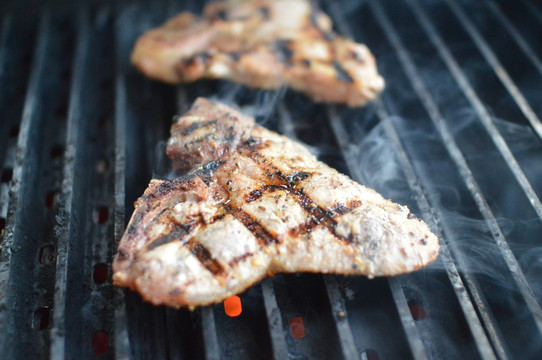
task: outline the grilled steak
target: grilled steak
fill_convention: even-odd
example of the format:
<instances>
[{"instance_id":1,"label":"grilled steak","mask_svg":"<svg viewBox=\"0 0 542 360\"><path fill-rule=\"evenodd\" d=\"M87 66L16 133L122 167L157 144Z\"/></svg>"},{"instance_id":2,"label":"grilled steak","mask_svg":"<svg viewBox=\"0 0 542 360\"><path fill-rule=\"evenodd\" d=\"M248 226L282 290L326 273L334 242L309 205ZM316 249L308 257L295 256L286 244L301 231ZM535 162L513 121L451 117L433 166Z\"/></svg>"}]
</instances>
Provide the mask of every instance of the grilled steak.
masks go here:
<instances>
[{"instance_id":1,"label":"grilled steak","mask_svg":"<svg viewBox=\"0 0 542 360\"><path fill-rule=\"evenodd\" d=\"M377 72L375 59L366 46L336 35L331 30L332 26L330 18L313 7L308 0L248 0L212 3L206 6L202 17L185 12L138 38L131 60L145 75L167 82L174 83L190 82L203 78L216 78L229 79L255 88L274 89L284 86L289 86L310 96L315 101L345 103L351 106L361 106L376 97L384 87L384 81Z\"/></svg>"},{"instance_id":2,"label":"grilled steak","mask_svg":"<svg viewBox=\"0 0 542 360\"><path fill-rule=\"evenodd\" d=\"M135 289L149 302L177 307L212 304L244 290L270 273L289 272L313 272L376 276L392 276L420 269L436 259L439 248L438 238L431 233L427 225L410 213L407 207L396 204L321 163L300 144L255 124L253 118L247 117L226 106L199 98L191 109L173 125L167 151L179 169L190 171L172 181L152 180L142 197L137 200L134 213L119 246L113 266L115 285Z\"/></svg>"}]
</instances>

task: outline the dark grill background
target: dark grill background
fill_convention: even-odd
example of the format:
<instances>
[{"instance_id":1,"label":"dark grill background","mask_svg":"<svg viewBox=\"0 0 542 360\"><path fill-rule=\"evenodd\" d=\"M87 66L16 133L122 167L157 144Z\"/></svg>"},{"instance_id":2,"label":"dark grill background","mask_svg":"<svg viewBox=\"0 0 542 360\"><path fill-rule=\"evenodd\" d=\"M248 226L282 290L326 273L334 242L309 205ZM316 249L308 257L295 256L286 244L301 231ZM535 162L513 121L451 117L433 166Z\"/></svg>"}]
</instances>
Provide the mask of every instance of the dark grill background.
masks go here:
<instances>
[{"instance_id":1,"label":"dark grill background","mask_svg":"<svg viewBox=\"0 0 542 360\"><path fill-rule=\"evenodd\" d=\"M542 4L532 1L332 1L320 4L332 17L339 32L369 45L388 84L382 99L365 108L354 109L310 103L303 95L290 92L261 92L218 81L205 81L176 88L147 80L131 67L128 56L137 36L181 10L201 11L202 3L165 1L5 2L0 5L0 355L6 359L49 358L226 359L377 359L538 358L542 353L542 242L541 167L542 107ZM110 265L135 199L142 193L152 176L164 173L160 157L173 115L185 110L197 96L210 96L251 108L261 124L312 145L322 160L410 208L426 220L443 241L440 259L427 270L387 280L302 274L272 277L242 294L243 314L235 319L225 315L221 304L192 312L145 305L136 294L112 287ZM295 340L287 324L294 317L303 317L306 337Z\"/></svg>"}]
</instances>

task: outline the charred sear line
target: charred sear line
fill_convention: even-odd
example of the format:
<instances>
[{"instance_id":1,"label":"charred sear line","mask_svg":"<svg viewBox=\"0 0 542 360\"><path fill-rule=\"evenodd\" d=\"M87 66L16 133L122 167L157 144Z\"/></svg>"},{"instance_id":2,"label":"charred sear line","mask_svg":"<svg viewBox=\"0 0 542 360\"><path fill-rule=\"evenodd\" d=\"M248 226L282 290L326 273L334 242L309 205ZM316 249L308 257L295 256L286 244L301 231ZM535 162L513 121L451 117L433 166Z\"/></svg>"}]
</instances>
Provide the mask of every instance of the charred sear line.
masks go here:
<instances>
[{"instance_id":1,"label":"charred sear line","mask_svg":"<svg viewBox=\"0 0 542 360\"><path fill-rule=\"evenodd\" d=\"M235 209L232 213L234 217L238 220L255 236L259 243L263 246L267 246L273 243L277 243L280 241L274 236L263 226L255 219L250 215L244 211L240 209Z\"/></svg>"},{"instance_id":2,"label":"charred sear line","mask_svg":"<svg viewBox=\"0 0 542 360\"><path fill-rule=\"evenodd\" d=\"M201 166L200 168L195 171L195 175L199 176L204 182L212 177L214 173L220 166L226 162L227 161L221 160L217 161L211 161Z\"/></svg>"},{"instance_id":3,"label":"charred sear line","mask_svg":"<svg viewBox=\"0 0 542 360\"><path fill-rule=\"evenodd\" d=\"M350 212L356 208L362 205L362 202L358 200L352 200L344 204L339 204L334 207L330 210L334 215L342 215L346 214Z\"/></svg>"},{"instance_id":4,"label":"charred sear line","mask_svg":"<svg viewBox=\"0 0 542 360\"><path fill-rule=\"evenodd\" d=\"M200 262L205 268L215 275L221 275L225 273L225 269L217 260L213 259L209 251L201 244L194 241L192 241L187 244L189 248L192 253Z\"/></svg>"},{"instance_id":5,"label":"charred sear line","mask_svg":"<svg viewBox=\"0 0 542 360\"><path fill-rule=\"evenodd\" d=\"M204 51L186 59L182 60L182 63L186 66L190 66L197 62L198 63L205 64L203 65L208 66L210 61L212 57L212 54L206 51Z\"/></svg>"},{"instance_id":6,"label":"charred sear line","mask_svg":"<svg viewBox=\"0 0 542 360\"><path fill-rule=\"evenodd\" d=\"M334 60L333 65L337 73L337 78L340 82L341 81L349 83L353 83L353 79L346 71L341 65L339 62L335 61Z\"/></svg>"},{"instance_id":7,"label":"charred sear line","mask_svg":"<svg viewBox=\"0 0 542 360\"><path fill-rule=\"evenodd\" d=\"M275 43L275 47L278 58L282 63L289 67L292 66L293 51L288 47L291 45L291 41L285 40L277 40Z\"/></svg>"},{"instance_id":8,"label":"charred sear line","mask_svg":"<svg viewBox=\"0 0 542 360\"><path fill-rule=\"evenodd\" d=\"M238 51L236 52L231 52L227 54L232 61L236 62L240 60L242 53Z\"/></svg>"},{"instance_id":9,"label":"charred sear line","mask_svg":"<svg viewBox=\"0 0 542 360\"><path fill-rule=\"evenodd\" d=\"M361 205L361 202L353 200L346 205L339 205L333 209L327 211L319 206L302 191L296 191L295 193L299 199L299 203L308 214L309 212L310 218L307 223L301 225L296 228L291 230L292 234L299 236L311 232L315 227L320 226L327 228L335 237L348 243L352 243L353 239L344 237L337 234L335 230L337 223L334 217L336 215L341 215L349 212Z\"/></svg>"},{"instance_id":10,"label":"charred sear line","mask_svg":"<svg viewBox=\"0 0 542 360\"><path fill-rule=\"evenodd\" d=\"M127 260L128 259L130 255L129 254L125 249L121 248L119 248L118 251L117 259L121 261Z\"/></svg>"},{"instance_id":11,"label":"charred sear line","mask_svg":"<svg viewBox=\"0 0 542 360\"><path fill-rule=\"evenodd\" d=\"M195 122L190 125L184 129L183 128L182 135L186 136L190 134L194 131L200 128L209 126L211 125L216 126L218 121L217 120L214 120L210 121L201 121Z\"/></svg>"},{"instance_id":12,"label":"charred sear line","mask_svg":"<svg viewBox=\"0 0 542 360\"><path fill-rule=\"evenodd\" d=\"M174 228L168 233L162 236L160 236L155 239L147 245L147 250L150 251L162 245L170 243L174 241L182 241L184 237L185 237L190 233L191 229L191 225L184 225L174 224Z\"/></svg>"},{"instance_id":13,"label":"charred sear line","mask_svg":"<svg viewBox=\"0 0 542 360\"><path fill-rule=\"evenodd\" d=\"M244 254L236 257L231 260L229 264L230 267L233 267L239 263L243 261L249 257L253 255L253 253L249 252L248 252Z\"/></svg>"},{"instance_id":14,"label":"charred sear line","mask_svg":"<svg viewBox=\"0 0 542 360\"><path fill-rule=\"evenodd\" d=\"M265 20L269 20L271 19L271 15L270 10L268 7L264 6L261 6L259 10Z\"/></svg>"},{"instance_id":15,"label":"charred sear line","mask_svg":"<svg viewBox=\"0 0 542 360\"><path fill-rule=\"evenodd\" d=\"M297 183L308 178L311 174L306 172L297 172L286 176L286 180L290 186L295 186L296 184Z\"/></svg>"},{"instance_id":16,"label":"charred sear line","mask_svg":"<svg viewBox=\"0 0 542 360\"><path fill-rule=\"evenodd\" d=\"M254 158L258 157L257 151L265 147L270 145L270 143L262 140L261 138L253 137L251 136L241 143L237 150L241 153L249 157Z\"/></svg>"},{"instance_id":17,"label":"charred sear line","mask_svg":"<svg viewBox=\"0 0 542 360\"><path fill-rule=\"evenodd\" d=\"M215 13L215 18L218 20L224 21L228 21L228 12L225 10L219 10L221 11L217 11L216 15Z\"/></svg>"},{"instance_id":18,"label":"charred sear line","mask_svg":"<svg viewBox=\"0 0 542 360\"><path fill-rule=\"evenodd\" d=\"M312 229L314 226L321 225L327 227L330 231L334 231L336 224L331 212L327 211L320 207L311 199L305 194L301 191L295 193L297 194L299 201L299 203L307 213L309 213L311 217L309 221L308 227Z\"/></svg>"},{"instance_id":19,"label":"charred sear line","mask_svg":"<svg viewBox=\"0 0 542 360\"><path fill-rule=\"evenodd\" d=\"M259 190L253 190L246 198L246 200L245 200L247 203L252 202L260 198L264 194Z\"/></svg>"}]
</instances>

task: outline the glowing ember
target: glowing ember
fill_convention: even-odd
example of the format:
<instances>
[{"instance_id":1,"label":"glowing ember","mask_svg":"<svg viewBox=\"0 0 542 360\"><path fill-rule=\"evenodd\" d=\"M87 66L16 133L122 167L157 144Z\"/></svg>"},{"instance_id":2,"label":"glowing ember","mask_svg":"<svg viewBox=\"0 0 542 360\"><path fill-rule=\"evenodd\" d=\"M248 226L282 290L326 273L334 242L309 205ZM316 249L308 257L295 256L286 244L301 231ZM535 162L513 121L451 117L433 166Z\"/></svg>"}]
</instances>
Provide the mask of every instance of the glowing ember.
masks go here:
<instances>
[{"instance_id":1,"label":"glowing ember","mask_svg":"<svg viewBox=\"0 0 542 360\"><path fill-rule=\"evenodd\" d=\"M94 266L93 277L94 283L98 284L102 284L106 282L108 279L108 268L106 264L101 263Z\"/></svg>"},{"instance_id":2,"label":"glowing ember","mask_svg":"<svg viewBox=\"0 0 542 360\"><path fill-rule=\"evenodd\" d=\"M296 318L291 318L289 321L290 330L292 335L295 339L299 339L305 337L305 331L303 319L302 317L294 317Z\"/></svg>"},{"instance_id":3,"label":"glowing ember","mask_svg":"<svg viewBox=\"0 0 542 360\"><path fill-rule=\"evenodd\" d=\"M226 314L231 317L235 317L239 316L242 312L242 307L241 300L238 296L234 295L224 300L224 309Z\"/></svg>"},{"instance_id":4,"label":"glowing ember","mask_svg":"<svg viewBox=\"0 0 542 360\"><path fill-rule=\"evenodd\" d=\"M423 305L419 302L415 300L411 300L407 302L411 313L414 320L424 320L426 317L426 313Z\"/></svg>"},{"instance_id":5,"label":"glowing ember","mask_svg":"<svg viewBox=\"0 0 542 360\"><path fill-rule=\"evenodd\" d=\"M92 349L94 354L96 355L100 355L106 352L108 348L108 335L107 333L102 331L97 331L92 337Z\"/></svg>"}]
</instances>

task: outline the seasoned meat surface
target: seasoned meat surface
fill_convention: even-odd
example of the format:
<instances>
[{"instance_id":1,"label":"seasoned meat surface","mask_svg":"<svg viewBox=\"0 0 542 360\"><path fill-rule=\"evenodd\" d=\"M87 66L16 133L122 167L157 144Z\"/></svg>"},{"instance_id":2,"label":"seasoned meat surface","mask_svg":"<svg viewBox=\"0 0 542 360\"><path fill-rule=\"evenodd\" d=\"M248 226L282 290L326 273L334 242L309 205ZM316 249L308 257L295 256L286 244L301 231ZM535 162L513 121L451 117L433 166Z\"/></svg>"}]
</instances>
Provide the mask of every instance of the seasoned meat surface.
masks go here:
<instances>
[{"instance_id":1,"label":"seasoned meat surface","mask_svg":"<svg viewBox=\"0 0 542 360\"><path fill-rule=\"evenodd\" d=\"M254 120L226 106L200 98L173 126L167 149L169 156L187 173L171 181L152 180L142 197L137 200L134 213L122 239L113 265L115 285L135 289L149 302L177 307L205 305L217 302L242 291L271 273L311 272L374 276L391 276L418 270L436 259L439 249L438 239L423 222L410 213L409 209L385 199L373 190L360 185L319 161L302 145L255 124Z\"/></svg>"},{"instance_id":2,"label":"seasoned meat surface","mask_svg":"<svg viewBox=\"0 0 542 360\"><path fill-rule=\"evenodd\" d=\"M202 17L185 12L141 36L136 43L131 62L149 77L172 83L192 82L203 78L216 78L229 79L255 88L272 89L287 86L305 93L316 101L343 103L353 106L361 106L376 97L384 87L384 81L377 71L375 59L366 46L334 34L330 18L317 9L307 0L246 0L217 2L207 5Z\"/></svg>"}]
</instances>

